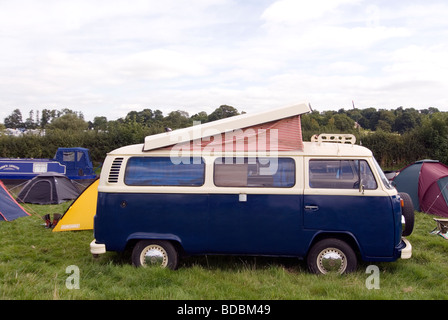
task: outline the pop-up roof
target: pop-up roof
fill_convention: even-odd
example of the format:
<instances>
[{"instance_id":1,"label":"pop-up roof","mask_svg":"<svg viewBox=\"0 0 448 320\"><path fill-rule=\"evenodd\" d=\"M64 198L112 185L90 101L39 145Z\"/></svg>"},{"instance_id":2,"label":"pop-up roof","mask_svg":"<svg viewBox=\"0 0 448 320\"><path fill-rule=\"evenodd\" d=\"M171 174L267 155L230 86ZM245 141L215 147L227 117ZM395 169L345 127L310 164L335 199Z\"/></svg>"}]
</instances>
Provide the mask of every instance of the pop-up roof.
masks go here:
<instances>
[{"instance_id":1,"label":"pop-up roof","mask_svg":"<svg viewBox=\"0 0 448 320\"><path fill-rule=\"evenodd\" d=\"M300 120L300 115L310 112L311 110L308 104L299 104L291 106L275 109L255 114L244 114L190 127L172 131L146 137L143 147L143 151L148 151L163 148L187 148L196 151L272 151L303 150L303 145Z\"/></svg>"}]
</instances>

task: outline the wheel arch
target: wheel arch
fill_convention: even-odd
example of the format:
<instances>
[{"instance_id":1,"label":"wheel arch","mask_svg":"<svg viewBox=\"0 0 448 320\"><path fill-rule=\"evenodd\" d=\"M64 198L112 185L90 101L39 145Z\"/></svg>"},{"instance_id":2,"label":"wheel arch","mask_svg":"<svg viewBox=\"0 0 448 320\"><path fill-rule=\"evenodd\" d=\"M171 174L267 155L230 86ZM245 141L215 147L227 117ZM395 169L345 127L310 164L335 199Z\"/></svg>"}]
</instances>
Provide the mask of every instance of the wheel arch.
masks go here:
<instances>
[{"instance_id":1,"label":"wheel arch","mask_svg":"<svg viewBox=\"0 0 448 320\"><path fill-rule=\"evenodd\" d=\"M184 254L184 250L183 248L181 239L177 235L165 233L153 233L137 232L129 235L126 241L126 250L132 249L138 241L143 240L162 240L171 242L175 247L179 254Z\"/></svg>"},{"instance_id":2,"label":"wheel arch","mask_svg":"<svg viewBox=\"0 0 448 320\"><path fill-rule=\"evenodd\" d=\"M357 258L363 257L362 251L360 246L356 238L352 233L348 232L317 232L311 241L306 254L307 255L309 254L310 250L314 245L322 240L330 238L335 238L343 241L350 245L355 252L355 254L359 257Z\"/></svg>"}]
</instances>

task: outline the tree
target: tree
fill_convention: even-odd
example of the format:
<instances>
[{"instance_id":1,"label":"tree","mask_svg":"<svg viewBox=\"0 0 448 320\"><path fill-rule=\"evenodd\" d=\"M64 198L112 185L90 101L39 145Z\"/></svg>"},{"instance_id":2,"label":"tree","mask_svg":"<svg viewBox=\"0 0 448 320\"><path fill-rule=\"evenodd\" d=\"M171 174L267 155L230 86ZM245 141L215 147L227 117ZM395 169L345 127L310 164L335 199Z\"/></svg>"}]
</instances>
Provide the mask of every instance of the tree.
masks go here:
<instances>
[{"instance_id":1,"label":"tree","mask_svg":"<svg viewBox=\"0 0 448 320\"><path fill-rule=\"evenodd\" d=\"M29 113L29 117L26 120L24 124L25 129L35 129L37 128L37 124L34 121L34 112L32 109Z\"/></svg>"},{"instance_id":2,"label":"tree","mask_svg":"<svg viewBox=\"0 0 448 320\"><path fill-rule=\"evenodd\" d=\"M154 120L158 121L162 121L163 119L163 113L162 111L157 109L158 110L156 110L153 112L154 116Z\"/></svg>"},{"instance_id":3,"label":"tree","mask_svg":"<svg viewBox=\"0 0 448 320\"><path fill-rule=\"evenodd\" d=\"M334 120L334 125L336 128L342 132L350 132L353 130L354 126L354 121L345 114L336 114L333 116Z\"/></svg>"},{"instance_id":4,"label":"tree","mask_svg":"<svg viewBox=\"0 0 448 320\"><path fill-rule=\"evenodd\" d=\"M398 114L394 124L394 131L396 131L399 133L403 133L405 132L413 129L419 125L421 121L418 111L412 108L403 110L402 108L397 108Z\"/></svg>"},{"instance_id":5,"label":"tree","mask_svg":"<svg viewBox=\"0 0 448 320\"><path fill-rule=\"evenodd\" d=\"M51 111L47 109L43 109L42 113L41 118L40 124L42 129L45 129L47 125L51 122L52 117L51 116Z\"/></svg>"},{"instance_id":6,"label":"tree","mask_svg":"<svg viewBox=\"0 0 448 320\"><path fill-rule=\"evenodd\" d=\"M377 110L375 108L371 107L366 109L361 110L362 119L361 117L358 122L361 126L361 127L366 129L375 130L378 120Z\"/></svg>"},{"instance_id":7,"label":"tree","mask_svg":"<svg viewBox=\"0 0 448 320\"><path fill-rule=\"evenodd\" d=\"M237 115L239 115L239 112L234 107L226 105L222 105L219 107L213 112L208 116L208 121L213 121L229 117Z\"/></svg>"},{"instance_id":8,"label":"tree","mask_svg":"<svg viewBox=\"0 0 448 320\"><path fill-rule=\"evenodd\" d=\"M356 122L359 123L360 119L363 117L359 109L351 109L347 111L347 116L348 116Z\"/></svg>"},{"instance_id":9,"label":"tree","mask_svg":"<svg viewBox=\"0 0 448 320\"><path fill-rule=\"evenodd\" d=\"M387 121L383 120L379 120L376 127L376 130L380 130L386 132L391 132L392 128L392 127Z\"/></svg>"},{"instance_id":10,"label":"tree","mask_svg":"<svg viewBox=\"0 0 448 320\"><path fill-rule=\"evenodd\" d=\"M317 133L318 133L319 129L319 124L317 120L313 116L314 112L319 112L315 111L314 110L312 114L307 114L301 115L301 126L303 131L308 131L312 133L310 134Z\"/></svg>"},{"instance_id":11,"label":"tree","mask_svg":"<svg viewBox=\"0 0 448 320\"><path fill-rule=\"evenodd\" d=\"M396 118L393 112L394 111L383 110L379 110L378 113L379 114L377 123L375 129L379 129L387 132L391 132Z\"/></svg>"},{"instance_id":12,"label":"tree","mask_svg":"<svg viewBox=\"0 0 448 320\"><path fill-rule=\"evenodd\" d=\"M164 118L163 122L165 126L173 130L176 129L183 128L189 126L190 122L188 113L184 111L178 110L177 111L173 111L169 113L167 117Z\"/></svg>"},{"instance_id":13,"label":"tree","mask_svg":"<svg viewBox=\"0 0 448 320\"><path fill-rule=\"evenodd\" d=\"M43 109L41 117L40 126L44 130L47 126L49 124L56 118L60 117L64 113L55 109L51 110L47 109ZM67 110L69 109L65 109L63 110Z\"/></svg>"},{"instance_id":14,"label":"tree","mask_svg":"<svg viewBox=\"0 0 448 320\"><path fill-rule=\"evenodd\" d=\"M68 113L55 119L49 124L45 127L50 130L57 130L57 129L61 130L78 131L82 131L87 129L89 124L80 117L74 113Z\"/></svg>"},{"instance_id":15,"label":"tree","mask_svg":"<svg viewBox=\"0 0 448 320\"><path fill-rule=\"evenodd\" d=\"M428 157L439 160L442 162L448 163L448 156L446 152L448 148L448 127L445 119L443 119L440 117L433 117L427 120L422 123L422 125L415 130L416 134L416 142L423 147L426 151Z\"/></svg>"},{"instance_id":16,"label":"tree","mask_svg":"<svg viewBox=\"0 0 448 320\"><path fill-rule=\"evenodd\" d=\"M102 116L98 117L95 117L93 122L92 124L92 128L97 131L106 131L107 129L108 122L106 117Z\"/></svg>"},{"instance_id":17,"label":"tree","mask_svg":"<svg viewBox=\"0 0 448 320\"><path fill-rule=\"evenodd\" d=\"M22 119L22 115L20 110L19 109L15 109L12 114L4 119L4 124L6 128L23 128L25 127Z\"/></svg>"},{"instance_id":18,"label":"tree","mask_svg":"<svg viewBox=\"0 0 448 320\"><path fill-rule=\"evenodd\" d=\"M153 114L152 110L147 108L138 113L138 122L139 122L149 127L152 123L154 118L154 114Z\"/></svg>"},{"instance_id":19,"label":"tree","mask_svg":"<svg viewBox=\"0 0 448 320\"><path fill-rule=\"evenodd\" d=\"M208 122L208 116L206 112L202 111L192 116L191 117L190 119L197 122L204 123Z\"/></svg>"},{"instance_id":20,"label":"tree","mask_svg":"<svg viewBox=\"0 0 448 320\"><path fill-rule=\"evenodd\" d=\"M429 107L429 108L421 110L421 113L424 114L432 115L433 114L438 113L440 112L438 108L433 107Z\"/></svg>"}]
</instances>

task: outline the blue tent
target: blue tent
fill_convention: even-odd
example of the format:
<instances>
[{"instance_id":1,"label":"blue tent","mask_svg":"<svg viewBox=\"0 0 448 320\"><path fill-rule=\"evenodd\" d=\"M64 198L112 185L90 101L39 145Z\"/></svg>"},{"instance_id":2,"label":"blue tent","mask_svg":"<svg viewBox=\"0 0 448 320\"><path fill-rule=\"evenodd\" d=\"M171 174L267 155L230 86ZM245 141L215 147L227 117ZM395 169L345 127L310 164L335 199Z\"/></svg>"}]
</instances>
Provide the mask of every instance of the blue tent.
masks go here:
<instances>
[{"instance_id":1,"label":"blue tent","mask_svg":"<svg viewBox=\"0 0 448 320\"><path fill-rule=\"evenodd\" d=\"M0 180L0 221L9 221L14 220L18 218L31 215L23 209L16 201L7 190L3 183Z\"/></svg>"}]
</instances>

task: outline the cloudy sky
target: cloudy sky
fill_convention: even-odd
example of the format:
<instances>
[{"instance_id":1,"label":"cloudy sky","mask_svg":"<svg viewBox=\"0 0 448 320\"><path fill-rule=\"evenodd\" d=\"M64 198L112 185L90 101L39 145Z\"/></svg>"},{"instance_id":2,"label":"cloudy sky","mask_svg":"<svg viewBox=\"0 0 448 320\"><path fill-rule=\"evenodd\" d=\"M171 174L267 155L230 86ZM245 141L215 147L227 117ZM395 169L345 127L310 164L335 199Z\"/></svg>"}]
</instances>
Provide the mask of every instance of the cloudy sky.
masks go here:
<instances>
[{"instance_id":1,"label":"cloudy sky","mask_svg":"<svg viewBox=\"0 0 448 320\"><path fill-rule=\"evenodd\" d=\"M129 111L147 108L162 110L165 115L174 110L185 110L191 115L201 111L211 112L222 104L232 105L240 111L253 112L307 101L317 110L350 109L353 101L358 108L372 107L389 109L401 106L418 108L436 107L448 112L448 2L444 0L312 0L163 0L0 0L0 123L18 107L26 119L30 110L69 108L83 113L87 121L97 116L106 116L110 121L125 116Z\"/></svg>"}]
</instances>

